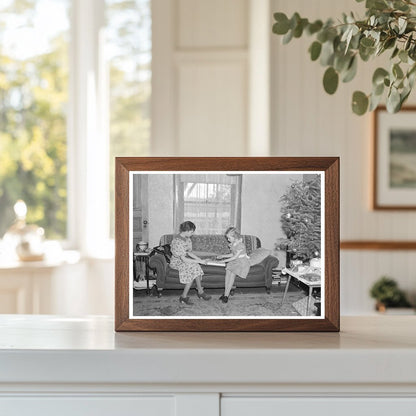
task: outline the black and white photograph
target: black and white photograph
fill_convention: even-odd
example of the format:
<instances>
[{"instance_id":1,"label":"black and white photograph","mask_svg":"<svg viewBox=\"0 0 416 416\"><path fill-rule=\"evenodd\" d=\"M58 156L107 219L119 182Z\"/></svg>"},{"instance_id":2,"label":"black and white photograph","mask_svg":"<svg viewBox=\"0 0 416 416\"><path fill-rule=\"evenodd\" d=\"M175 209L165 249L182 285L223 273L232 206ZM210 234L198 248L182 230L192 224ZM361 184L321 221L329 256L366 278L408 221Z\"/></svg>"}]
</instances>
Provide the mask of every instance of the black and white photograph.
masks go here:
<instances>
[{"instance_id":1,"label":"black and white photograph","mask_svg":"<svg viewBox=\"0 0 416 416\"><path fill-rule=\"evenodd\" d=\"M247 172L202 172L158 172L134 171L129 173L130 274L129 303L130 319L163 318L257 318L320 319L324 317L324 205L324 173L319 171Z\"/></svg>"}]
</instances>

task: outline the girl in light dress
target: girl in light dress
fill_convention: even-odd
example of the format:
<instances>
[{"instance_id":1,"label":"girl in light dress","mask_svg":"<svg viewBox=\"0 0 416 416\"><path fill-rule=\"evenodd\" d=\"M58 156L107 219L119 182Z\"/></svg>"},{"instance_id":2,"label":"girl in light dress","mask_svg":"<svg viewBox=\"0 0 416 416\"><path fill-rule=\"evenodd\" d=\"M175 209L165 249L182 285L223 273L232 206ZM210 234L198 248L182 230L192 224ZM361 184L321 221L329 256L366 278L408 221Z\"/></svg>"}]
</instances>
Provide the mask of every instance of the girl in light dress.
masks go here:
<instances>
[{"instance_id":1,"label":"girl in light dress","mask_svg":"<svg viewBox=\"0 0 416 416\"><path fill-rule=\"evenodd\" d=\"M196 281L198 298L202 298L204 300L210 300L211 296L207 295L204 291L201 284L201 279L204 274L200 264L206 264L206 261L202 260L192 252L192 242L190 238L194 233L196 229L194 222L186 221L180 225L179 234L171 241L171 249L172 255L170 263L170 267L179 270L179 281L185 285L183 292L179 299L180 304L193 305L193 303L189 298L188 293L194 280Z\"/></svg>"},{"instance_id":2,"label":"girl in light dress","mask_svg":"<svg viewBox=\"0 0 416 416\"><path fill-rule=\"evenodd\" d=\"M216 258L221 259L226 263L225 288L224 293L219 299L224 303L228 303L230 292L234 283L235 277L238 276L244 279L247 277L250 268L249 257L248 257L244 243L240 233L235 227L230 227L225 231L225 236L229 242L231 253L226 255L221 255Z\"/></svg>"}]
</instances>

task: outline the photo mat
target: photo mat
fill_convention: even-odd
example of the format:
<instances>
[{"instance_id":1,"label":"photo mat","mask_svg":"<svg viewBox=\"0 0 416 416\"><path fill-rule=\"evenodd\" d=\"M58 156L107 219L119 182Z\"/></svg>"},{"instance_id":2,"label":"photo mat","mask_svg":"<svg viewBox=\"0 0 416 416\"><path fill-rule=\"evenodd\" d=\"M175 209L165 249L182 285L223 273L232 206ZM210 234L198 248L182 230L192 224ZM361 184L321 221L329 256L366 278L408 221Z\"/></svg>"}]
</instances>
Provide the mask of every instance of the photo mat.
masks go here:
<instances>
[{"instance_id":1,"label":"photo mat","mask_svg":"<svg viewBox=\"0 0 416 416\"><path fill-rule=\"evenodd\" d=\"M151 248L161 247L178 235L180 223L191 220L196 226L195 234L192 238L198 256L209 263L201 266L205 272L202 278L202 286L211 299L206 302L199 300L194 282L190 291L192 305L180 304L181 285L170 278L178 280L178 274L167 264L168 271L166 278L164 269L150 271L151 277L145 277L147 265L140 265L143 270L138 281L133 259L130 269L129 319L150 319L155 317L163 319L228 319L232 318L251 319L276 319L322 319L325 315L325 240L322 231L325 225L325 172L306 171L266 172L214 172L130 172L130 258L141 254L134 251L142 238L146 240L149 254L155 255ZM262 259L262 255L269 253L266 259L251 267L248 276L243 279L237 275L232 297L224 305L218 297L223 293L225 265L215 259L217 255L227 254L227 242L224 232L231 226L235 226L241 233L247 245L247 253L252 263ZM301 254L299 246L291 255L294 262L307 254L319 256L322 267L314 268L308 264L295 266L301 271L288 279L283 273L291 259L287 259L285 226L291 232L296 229L305 230L299 237L309 252ZM142 226L143 219L137 217L137 205L146 206L143 212L146 224ZM282 199L290 193L297 199L288 201L285 207ZM288 280L292 280L291 290L284 295ZM255 244L260 247L253 247L249 239L256 239ZM160 266L157 262L150 258L151 265ZM315 186L315 190L309 190L308 184ZM293 213L293 217L286 218L289 212ZM302 192L301 198L297 198L297 192ZM293 203L301 204L297 210ZM308 240L309 233L315 241ZM321 304L317 307L316 296ZM152 272L158 272L157 279ZM139 228L142 235L136 234ZM293 283L299 286L296 290Z\"/></svg>"},{"instance_id":2,"label":"photo mat","mask_svg":"<svg viewBox=\"0 0 416 416\"><path fill-rule=\"evenodd\" d=\"M411 210L416 209L416 129L414 122L416 107L404 107L400 113L390 115L384 107L380 107L374 113L374 138L373 142L374 151L373 194L373 208L383 210Z\"/></svg>"}]
</instances>

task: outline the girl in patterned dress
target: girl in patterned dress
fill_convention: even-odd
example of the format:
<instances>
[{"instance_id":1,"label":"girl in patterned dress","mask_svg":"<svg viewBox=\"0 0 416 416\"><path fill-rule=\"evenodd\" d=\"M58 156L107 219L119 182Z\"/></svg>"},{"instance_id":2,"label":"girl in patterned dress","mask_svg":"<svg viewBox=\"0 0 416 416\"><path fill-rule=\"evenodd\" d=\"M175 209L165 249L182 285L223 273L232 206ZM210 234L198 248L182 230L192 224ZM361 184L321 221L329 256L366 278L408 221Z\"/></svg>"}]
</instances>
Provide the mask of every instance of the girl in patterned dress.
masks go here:
<instances>
[{"instance_id":1,"label":"girl in patterned dress","mask_svg":"<svg viewBox=\"0 0 416 416\"><path fill-rule=\"evenodd\" d=\"M234 283L235 277L238 276L244 279L247 277L250 268L249 257L248 257L244 243L240 233L235 227L230 227L225 231L225 236L230 244L231 254L223 255L216 257L219 259L223 259L226 264L225 287L224 293L219 299L224 303L228 303L229 295Z\"/></svg>"},{"instance_id":2,"label":"girl in patterned dress","mask_svg":"<svg viewBox=\"0 0 416 416\"><path fill-rule=\"evenodd\" d=\"M179 299L179 303L190 305L194 304L190 300L188 294L194 280L196 281L197 291L197 297L206 300L211 299L211 296L207 295L204 291L201 284L201 279L204 273L200 265L198 264L206 264L206 261L202 260L192 252L192 242L190 238L194 233L196 228L195 224L189 220L180 225L180 233L171 241L171 249L172 255L170 263L170 267L179 270L179 281L185 285L183 292Z\"/></svg>"}]
</instances>

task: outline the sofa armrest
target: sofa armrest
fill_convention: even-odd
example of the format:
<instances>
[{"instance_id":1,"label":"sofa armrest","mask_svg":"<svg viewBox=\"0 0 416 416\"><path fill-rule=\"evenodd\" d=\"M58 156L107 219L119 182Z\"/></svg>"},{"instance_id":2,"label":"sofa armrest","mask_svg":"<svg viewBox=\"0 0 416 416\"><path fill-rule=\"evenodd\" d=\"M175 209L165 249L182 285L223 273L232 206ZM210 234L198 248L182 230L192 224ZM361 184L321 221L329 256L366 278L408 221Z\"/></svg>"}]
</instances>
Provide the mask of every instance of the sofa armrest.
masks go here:
<instances>
[{"instance_id":1,"label":"sofa armrest","mask_svg":"<svg viewBox=\"0 0 416 416\"><path fill-rule=\"evenodd\" d=\"M259 264L263 266L265 270L265 282L266 288L271 288L272 284L273 277L272 274L272 269L277 267L279 264L279 260L275 257L271 255L269 255L260 263Z\"/></svg>"},{"instance_id":2,"label":"sofa armrest","mask_svg":"<svg viewBox=\"0 0 416 416\"><path fill-rule=\"evenodd\" d=\"M162 288L164 287L164 283L167 275L167 271L169 266L165 258L162 254L156 254L149 258L149 267L156 270L156 284L158 288Z\"/></svg>"}]
</instances>

